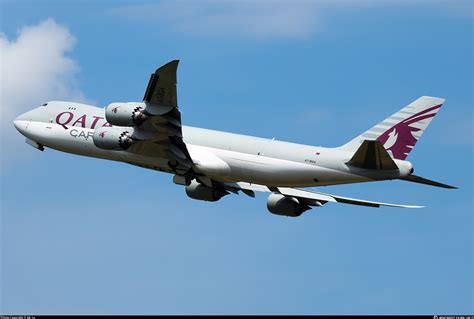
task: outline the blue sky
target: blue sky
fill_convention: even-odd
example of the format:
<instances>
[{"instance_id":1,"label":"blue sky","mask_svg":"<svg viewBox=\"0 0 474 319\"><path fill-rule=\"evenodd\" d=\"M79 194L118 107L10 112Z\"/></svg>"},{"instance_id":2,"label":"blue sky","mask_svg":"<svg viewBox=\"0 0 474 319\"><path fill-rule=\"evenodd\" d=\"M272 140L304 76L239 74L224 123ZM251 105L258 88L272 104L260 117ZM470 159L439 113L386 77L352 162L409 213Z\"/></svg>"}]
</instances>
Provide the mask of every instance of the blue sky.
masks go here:
<instances>
[{"instance_id":1,"label":"blue sky","mask_svg":"<svg viewBox=\"0 0 474 319\"><path fill-rule=\"evenodd\" d=\"M28 314L86 313L163 314L372 314L437 314L473 312L473 101L473 9L471 1L319 1L290 3L254 1L241 2L35 1L1 1L2 98L1 197L1 312ZM381 201L428 205L422 210L375 209L335 204L312 210L297 219L274 216L266 211L265 194L252 199L242 196L228 196L216 203L193 201L165 174L112 162L75 156L47 149L43 154L26 145L11 124L12 117L54 98L83 101L102 106L118 101L141 101L151 71L176 57L181 60L178 72L178 98L184 124L315 145L339 146L424 94L446 98L445 105L409 157L417 174L460 187L455 191L396 181L319 188L324 192Z\"/></svg>"}]
</instances>

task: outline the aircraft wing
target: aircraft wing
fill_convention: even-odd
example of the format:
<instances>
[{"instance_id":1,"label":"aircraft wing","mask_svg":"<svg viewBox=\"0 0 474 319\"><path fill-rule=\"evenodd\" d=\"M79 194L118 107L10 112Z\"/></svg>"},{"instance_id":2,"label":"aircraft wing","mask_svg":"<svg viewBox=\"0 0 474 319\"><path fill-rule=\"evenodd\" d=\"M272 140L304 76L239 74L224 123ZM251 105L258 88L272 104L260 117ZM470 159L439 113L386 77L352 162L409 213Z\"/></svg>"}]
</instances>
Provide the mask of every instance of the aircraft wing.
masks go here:
<instances>
[{"instance_id":1,"label":"aircraft wing","mask_svg":"<svg viewBox=\"0 0 474 319\"><path fill-rule=\"evenodd\" d=\"M181 116L177 102L177 90L176 86L177 78L176 74L179 61L174 60L157 69L151 76L143 99L145 104L144 113L148 118L143 124L139 126L139 130L146 134L147 138L132 145L128 150L134 153L168 159L169 161L170 170L180 175L184 175L192 170L192 161L182 137Z\"/></svg>"},{"instance_id":2,"label":"aircraft wing","mask_svg":"<svg viewBox=\"0 0 474 319\"><path fill-rule=\"evenodd\" d=\"M146 102L157 105L166 106L170 106L176 108L178 107L177 102L177 91L176 86L177 78L176 73L179 61L180 60L174 60L157 69L151 76L143 99Z\"/></svg>"},{"instance_id":3,"label":"aircraft wing","mask_svg":"<svg viewBox=\"0 0 474 319\"><path fill-rule=\"evenodd\" d=\"M254 184L242 182L237 182L235 183L225 183L224 186L226 189L234 192L239 190L252 197L254 196L254 191L263 192L271 192L293 197L298 199L300 202L310 206L321 206L329 202L375 207L385 206L403 208L423 208L424 206L405 205L385 203L379 202L356 199L317 192L302 189L283 187L270 187L263 185Z\"/></svg>"}]
</instances>

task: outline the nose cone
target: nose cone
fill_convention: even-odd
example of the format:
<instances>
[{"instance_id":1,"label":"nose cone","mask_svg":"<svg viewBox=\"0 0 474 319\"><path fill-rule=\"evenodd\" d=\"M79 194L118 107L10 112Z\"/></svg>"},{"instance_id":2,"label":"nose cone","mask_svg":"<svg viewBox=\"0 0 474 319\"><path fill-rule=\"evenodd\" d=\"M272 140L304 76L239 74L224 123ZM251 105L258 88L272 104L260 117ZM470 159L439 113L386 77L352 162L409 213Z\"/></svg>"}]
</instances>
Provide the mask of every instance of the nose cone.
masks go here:
<instances>
[{"instance_id":1,"label":"nose cone","mask_svg":"<svg viewBox=\"0 0 474 319\"><path fill-rule=\"evenodd\" d=\"M26 136L27 130L28 130L28 126L30 122L32 119L32 112L34 111L29 111L23 114L22 114L16 118L13 122L14 125L17 130L22 134Z\"/></svg>"},{"instance_id":2,"label":"nose cone","mask_svg":"<svg viewBox=\"0 0 474 319\"><path fill-rule=\"evenodd\" d=\"M22 116L19 117L13 121L13 123L16 129L22 134L26 136L28 126L29 122L29 121L21 119L18 119Z\"/></svg>"}]
</instances>

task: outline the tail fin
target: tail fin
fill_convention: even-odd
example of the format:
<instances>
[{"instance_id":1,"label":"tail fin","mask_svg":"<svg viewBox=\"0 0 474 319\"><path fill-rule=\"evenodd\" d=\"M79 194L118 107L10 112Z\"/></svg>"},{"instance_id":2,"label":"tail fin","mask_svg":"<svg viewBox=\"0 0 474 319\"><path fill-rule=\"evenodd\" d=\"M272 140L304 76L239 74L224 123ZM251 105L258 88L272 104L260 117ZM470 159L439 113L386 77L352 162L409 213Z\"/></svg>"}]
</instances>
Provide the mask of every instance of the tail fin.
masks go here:
<instances>
[{"instance_id":1,"label":"tail fin","mask_svg":"<svg viewBox=\"0 0 474 319\"><path fill-rule=\"evenodd\" d=\"M356 151L365 140L377 140L381 142L385 148L393 158L403 160L406 158L441 107L445 100L441 98L422 96L410 104L352 140L340 148L351 151Z\"/></svg>"}]
</instances>

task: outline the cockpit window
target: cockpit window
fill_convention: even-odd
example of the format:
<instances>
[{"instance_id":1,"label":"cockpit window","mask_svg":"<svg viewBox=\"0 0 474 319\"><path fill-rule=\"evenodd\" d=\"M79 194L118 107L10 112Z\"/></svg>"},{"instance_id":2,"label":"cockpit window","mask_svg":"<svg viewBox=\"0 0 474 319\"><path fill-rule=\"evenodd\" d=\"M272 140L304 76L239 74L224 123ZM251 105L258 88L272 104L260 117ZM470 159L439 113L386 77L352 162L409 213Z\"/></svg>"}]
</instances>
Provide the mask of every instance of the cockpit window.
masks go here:
<instances>
[{"instance_id":1,"label":"cockpit window","mask_svg":"<svg viewBox=\"0 0 474 319\"><path fill-rule=\"evenodd\" d=\"M48 104L49 103L46 103L42 104L42 106L47 106Z\"/></svg>"}]
</instances>

